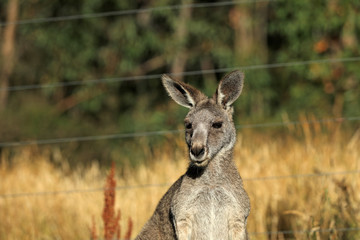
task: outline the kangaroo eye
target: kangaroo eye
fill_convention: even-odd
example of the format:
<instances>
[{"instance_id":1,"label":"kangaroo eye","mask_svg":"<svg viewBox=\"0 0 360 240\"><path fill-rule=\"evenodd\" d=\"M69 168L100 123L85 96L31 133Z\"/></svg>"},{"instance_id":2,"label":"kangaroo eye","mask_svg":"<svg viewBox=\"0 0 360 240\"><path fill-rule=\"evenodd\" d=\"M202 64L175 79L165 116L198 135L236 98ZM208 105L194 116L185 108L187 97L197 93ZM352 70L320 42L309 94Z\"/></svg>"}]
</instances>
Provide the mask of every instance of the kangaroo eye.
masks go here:
<instances>
[{"instance_id":1,"label":"kangaroo eye","mask_svg":"<svg viewBox=\"0 0 360 240\"><path fill-rule=\"evenodd\" d=\"M185 123L185 128L188 129L192 129L192 124L190 123Z\"/></svg>"},{"instance_id":2,"label":"kangaroo eye","mask_svg":"<svg viewBox=\"0 0 360 240\"><path fill-rule=\"evenodd\" d=\"M212 127L218 129L222 127L222 122L216 122L212 124Z\"/></svg>"}]
</instances>

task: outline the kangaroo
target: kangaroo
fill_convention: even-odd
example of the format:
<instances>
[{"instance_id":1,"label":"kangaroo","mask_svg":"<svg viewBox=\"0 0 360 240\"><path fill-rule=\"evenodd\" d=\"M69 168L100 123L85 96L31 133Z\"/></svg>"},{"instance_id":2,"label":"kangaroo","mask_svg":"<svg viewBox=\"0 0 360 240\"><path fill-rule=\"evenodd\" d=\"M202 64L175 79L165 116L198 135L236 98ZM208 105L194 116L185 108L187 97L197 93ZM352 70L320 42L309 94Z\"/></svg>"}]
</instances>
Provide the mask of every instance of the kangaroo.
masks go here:
<instances>
[{"instance_id":1,"label":"kangaroo","mask_svg":"<svg viewBox=\"0 0 360 240\"><path fill-rule=\"evenodd\" d=\"M189 151L190 162L187 171L172 185L159 202L154 213L136 238L136 240L220 240L225 239L238 240L247 240L248 236L246 228L247 220L250 210L249 197L244 189L242 180L233 161L233 150L236 139L236 130L232 119L233 111L232 105L242 92L244 75L241 71L233 71L225 76L220 82L215 93L210 99L197 89L183 82L173 79L167 75L162 75L162 82L169 95L176 103L190 109L184 121L185 125L185 138Z\"/></svg>"}]
</instances>

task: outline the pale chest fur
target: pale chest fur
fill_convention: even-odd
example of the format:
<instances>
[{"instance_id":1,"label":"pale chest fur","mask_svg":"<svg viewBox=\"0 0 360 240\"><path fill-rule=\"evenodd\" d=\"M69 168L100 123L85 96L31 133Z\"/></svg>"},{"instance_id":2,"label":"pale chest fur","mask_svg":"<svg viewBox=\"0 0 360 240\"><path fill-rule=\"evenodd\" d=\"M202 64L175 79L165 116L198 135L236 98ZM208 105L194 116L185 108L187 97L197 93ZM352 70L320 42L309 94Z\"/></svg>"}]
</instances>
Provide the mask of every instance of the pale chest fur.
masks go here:
<instances>
[{"instance_id":1,"label":"pale chest fur","mask_svg":"<svg viewBox=\"0 0 360 240\"><path fill-rule=\"evenodd\" d=\"M229 239L228 233L231 226L235 222L244 220L247 213L242 211L244 203L241 203L243 200L231 182L214 185L216 184L196 184L188 188L187 184L185 183L176 195L172 203L171 209L175 217L175 224L178 228L184 225L191 229L188 233L187 239Z\"/></svg>"}]
</instances>

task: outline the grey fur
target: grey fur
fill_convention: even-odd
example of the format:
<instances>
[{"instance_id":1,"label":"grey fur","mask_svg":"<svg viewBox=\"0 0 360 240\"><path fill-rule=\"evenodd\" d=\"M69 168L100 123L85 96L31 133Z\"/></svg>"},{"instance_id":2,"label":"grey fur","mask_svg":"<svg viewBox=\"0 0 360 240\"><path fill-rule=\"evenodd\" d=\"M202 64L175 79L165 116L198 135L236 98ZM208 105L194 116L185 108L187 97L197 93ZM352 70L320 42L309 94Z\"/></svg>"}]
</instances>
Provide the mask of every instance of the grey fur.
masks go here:
<instances>
[{"instance_id":1,"label":"grey fur","mask_svg":"<svg viewBox=\"0 0 360 240\"><path fill-rule=\"evenodd\" d=\"M232 118L232 109L231 105L239 96L242 90L244 74L239 71L233 71L222 79L214 96L210 99L192 86L173 79L166 75L162 76L163 84L170 96L179 104L191 109L185 119L186 142L188 146L190 162L187 171L170 188L161 199L153 215L136 238L138 240L148 240L152 239L161 240L219 240L223 239L240 240L248 239L246 228L247 218L250 212L250 204L248 196L243 187L242 180L233 161L233 149L236 139L236 132Z\"/></svg>"}]
</instances>

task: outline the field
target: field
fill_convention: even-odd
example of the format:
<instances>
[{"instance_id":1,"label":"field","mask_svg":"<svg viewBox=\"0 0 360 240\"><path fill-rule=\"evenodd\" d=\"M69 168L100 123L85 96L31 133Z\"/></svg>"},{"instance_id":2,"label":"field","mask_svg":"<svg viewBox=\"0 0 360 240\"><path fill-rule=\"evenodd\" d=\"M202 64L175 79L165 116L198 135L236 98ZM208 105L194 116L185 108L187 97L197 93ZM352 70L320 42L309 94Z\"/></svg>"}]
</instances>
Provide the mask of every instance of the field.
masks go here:
<instances>
[{"instance_id":1,"label":"field","mask_svg":"<svg viewBox=\"0 0 360 240\"><path fill-rule=\"evenodd\" d=\"M329 123L325 124L306 124L291 126L279 133L266 130L262 133L247 129L240 130L234 154L236 163L244 180L245 188L250 196L252 208L248 223L248 230L252 239L360 239L360 176L360 129L345 128L341 123ZM23 239L90 239L90 228L94 219L97 233L103 237L103 225L101 217L104 201L103 190L107 172L101 170L101 167L95 164L87 168L72 169L56 147L30 146L11 150L4 149L1 154L0 171L0 239L8 240ZM156 156L151 161L136 168L126 167L115 169L119 173L116 178L118 187L133 186L116 190L116 208L121 209L121 220L122 232L126 231L127 222L130 217L134 224L132 237L135 237L154 210L157 203L169 186L173 182L185 171L187 163L185 145L181 136L169 136L171 144L159 146L150 156ZM16 195L12 193L30 193Z\"/></svg>"}]
</instances>

